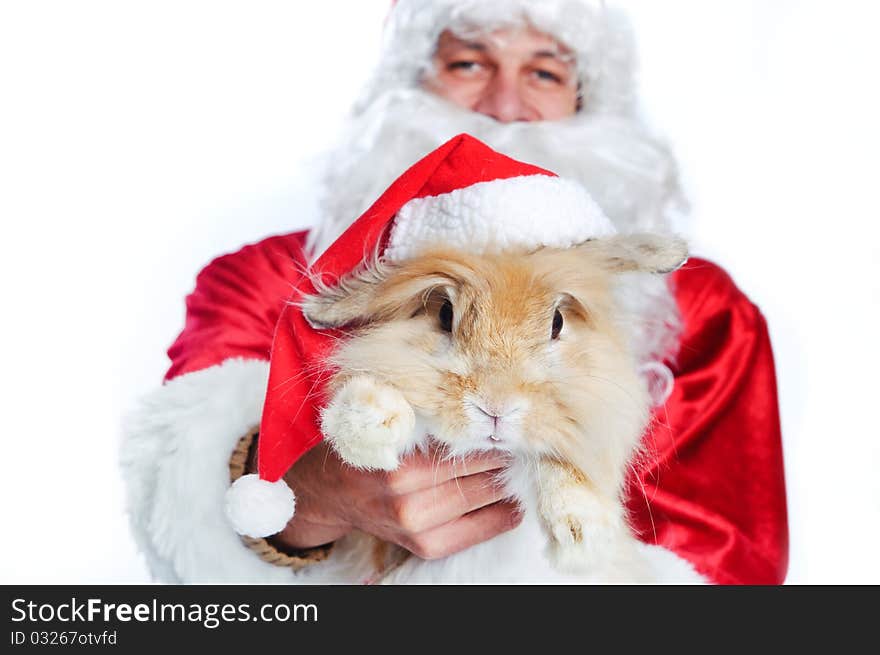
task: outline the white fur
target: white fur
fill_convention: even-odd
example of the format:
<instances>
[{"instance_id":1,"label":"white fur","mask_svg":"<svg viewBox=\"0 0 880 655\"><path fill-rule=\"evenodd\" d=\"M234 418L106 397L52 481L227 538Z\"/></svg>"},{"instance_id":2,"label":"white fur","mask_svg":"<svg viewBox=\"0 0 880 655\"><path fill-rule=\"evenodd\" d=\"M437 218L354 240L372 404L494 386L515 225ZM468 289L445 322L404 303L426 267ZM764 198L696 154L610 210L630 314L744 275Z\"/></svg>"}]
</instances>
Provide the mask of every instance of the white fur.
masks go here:
<instances>
[{"instance_id":1,"label":"white fur","mask_svg":"<svg viewBox=\"0 0 880 655\"><path fill-rule=\"evenodd\" d=\"M622 512L611 513L592 491L581 485L566 483L563 471L556 466L540 465L536 477L539 484L538 505L537 509L547 525L550 558L558 570L575 575L594 575L607 569L622 550L631 551L634 540L628 530ZM583 533L580 539L576 539L569 528L572 520L579 526ZM632 552L633 566L639 560ZM634 569L631 574L635 577L636 573Z\"/></svg>"},{"instance_id":2,"label":"white fur","mask_svg":"<svg viewBox=\"0 0 880 655\"><path fill-rule=\"evenodd\" d=\"M125 420L120 458L127 491L127 508L136 541L155 579L171 583L246 582L288 582L293 580L292 571L262 561L244 545L228 521L224 510L225 494L229 484L229 458L239 439L259 424L268 376L268 362L254 360L230 359L219 365L177 377L143 398Z\"/></svg>"},{"instance_id":3,"label":"white fur","mask_svg":"<svg viewBox=\"0 0 880 655\"><path fill-rule=\"evenodd\" d=\"M225 498L225 508L227 517L235 530L239 534L255 538L266 537L280 532L295 514L295 498L293 492L283 479L272 482L262 479L256 474L248 474L238 478L227 491Z\"/></svg>"},{"instance_id":4,"label":"white fur","mask_svg":"<svg viewBox=\"0 0 880 655\"><path fill-rule=\"evenodd\" d=\"M384 255L390 261L402 261L439 244L477 254L497 253L516 248L536 249L542 246L565 248L591 239L614 235L616 231L608 218L581 185L572 180L542 175L530 175L474 184L445 194L410 200L400 210L396 216Z\"/></svg>"},{"instance_id":5,"label":"white fur","mask_svg":"<svg viewBox=\"0 0 880 655\"><path fill-rule=\"evenodd\" d=\"M411 406L399 391L387 385L378 384L369 376L357 376L348 380L322 411L322 432L328 441L346 461L355 466L369 469L394 470L398 467L400 455L408 451L415 444L415 414Z\"/></svg>"}]
</instances>

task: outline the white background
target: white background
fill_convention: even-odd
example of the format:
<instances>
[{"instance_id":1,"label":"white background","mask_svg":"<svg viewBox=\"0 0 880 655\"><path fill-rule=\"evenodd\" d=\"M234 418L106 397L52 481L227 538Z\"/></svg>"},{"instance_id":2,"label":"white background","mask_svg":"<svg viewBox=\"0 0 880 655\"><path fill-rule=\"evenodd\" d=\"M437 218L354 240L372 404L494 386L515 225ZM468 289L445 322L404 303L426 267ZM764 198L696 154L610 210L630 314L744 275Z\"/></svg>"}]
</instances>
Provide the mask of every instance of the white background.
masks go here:
<instances>
[{"instance_id":1,"label":"white background","mask_svg":"<svg viewBox=\"0 0 880 655\"><path fill-rule=\"evenodd\" d=\"M376 57L387 0L323 0L319 2L45 1L21 0L0 3L0 199L3 306L2 438L7 461L2 477L0 582L137 582L149 579L128 534L117 467L119 420L135 398L158 384L168 364L164 352L183 324L183 300L198 270L213 257L270 234L307 226L314 211L306 200L308 160L328 144ZM641 40L644 96L654 122L669 136L682 162L695 208L692 235L696 251L723 264L768 317L777 359L790 510L791 583L880 582L876 545L880 538L880 435L875 417L878 368L877 324L880 317L878 171L878 11L871 2L644 0L629 2Z\"/></svg>"}]
</instances>

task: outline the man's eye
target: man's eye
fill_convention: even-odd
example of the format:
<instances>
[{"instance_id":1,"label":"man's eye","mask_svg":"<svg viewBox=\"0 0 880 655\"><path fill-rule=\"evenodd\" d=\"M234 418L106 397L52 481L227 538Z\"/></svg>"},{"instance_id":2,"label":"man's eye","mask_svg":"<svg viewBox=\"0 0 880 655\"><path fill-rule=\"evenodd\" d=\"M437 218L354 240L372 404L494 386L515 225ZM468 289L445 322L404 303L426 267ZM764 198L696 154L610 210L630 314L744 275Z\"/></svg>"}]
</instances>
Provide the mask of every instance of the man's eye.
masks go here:
<instances>
[{"instance_id":1,"label":"man's eye","mask_svg":"<svg viewBox=\"0 0 880 655\"><path fill-rule=\"evenodd\" d=\"M470 72L479 70L480 66L479 62L462 60L452 62L447 65L447 70L452 71L457 71Z\"/></svg>"},{"instance_id":2,"label":"man's eye","mask_svg":"<svg viewBox=\"0 0 880 655\"><path fill-rule=\"evenodd\" d=\"M562 78L556 74L550 71L539 69L537 69L532 72L537 78L543 81L547 81L557 83L562 83Z\"/></svg>"}]
</instances>

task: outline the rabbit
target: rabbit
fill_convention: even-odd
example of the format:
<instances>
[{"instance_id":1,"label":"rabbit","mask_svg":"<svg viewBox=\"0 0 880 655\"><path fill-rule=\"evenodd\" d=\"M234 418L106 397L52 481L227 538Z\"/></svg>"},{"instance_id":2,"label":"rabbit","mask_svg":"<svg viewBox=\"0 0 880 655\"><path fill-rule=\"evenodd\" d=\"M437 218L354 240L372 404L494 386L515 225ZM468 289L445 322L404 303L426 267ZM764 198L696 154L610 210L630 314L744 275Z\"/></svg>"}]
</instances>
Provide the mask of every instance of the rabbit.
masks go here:
<instances>
[{"instance_id":1,"label":"rabbit","mask_svg":"<svg viewBox=\"0 0 880 655\"><path fill-rule=\"evenodd\" d=\"M400 263L377 261L333 286L317 285L317 292L300 300L305 319L316 329L347 327L351 336L340 340L328 363L333 373L328 385L328 402L321 412L321 428L326 439L344 461L358 468L393 471L405 454L434 440L451 459L487 449L509 453L511 465L499 475L506 492L519 503L525 516L517 528L441 560L423 560L362 533L354 533L337 542L333 556L300 572L305 580L398 583L574 583L699 582L702 578L683 560L661 548L640 543L628 528L622 497L624 479L649 420L651 402L630 347L624 317L615 298L628 273L666 274L686 262L688 246L679 238L645 234L597 238L567 249L543 248L534 251L480 254L437 248Z\"/></svg>"}]
</instances>

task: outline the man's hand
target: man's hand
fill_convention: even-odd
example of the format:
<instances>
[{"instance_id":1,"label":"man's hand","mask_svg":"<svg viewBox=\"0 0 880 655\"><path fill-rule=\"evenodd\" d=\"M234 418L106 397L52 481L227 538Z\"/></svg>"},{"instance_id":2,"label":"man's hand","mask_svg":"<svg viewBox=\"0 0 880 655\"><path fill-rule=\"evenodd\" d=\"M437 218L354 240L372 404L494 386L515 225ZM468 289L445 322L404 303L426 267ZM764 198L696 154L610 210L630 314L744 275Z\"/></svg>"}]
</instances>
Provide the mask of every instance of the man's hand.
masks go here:
<instances>
[{"instance_id":1,"label":"man's hand","mask_svg":"<svg viewBox=\"0 0 880 655\"><path fill-rule=\"evenodd\" d=\"M513 502L502 499L503 493L495 484L494 477L508 462L503 455L489 453L454 462L442 459L436 451L413 453L402 461L399 468L392 472L358 470L344 463L326 443L321 443L303 456L284 477L296 496L296 514L285 529L273 538L278 544L295 548L308 548L337 540L355 528L401 546L424 559L441 558L486 540L518 525L521 519Z\"/></svg>"}]
</instances>

